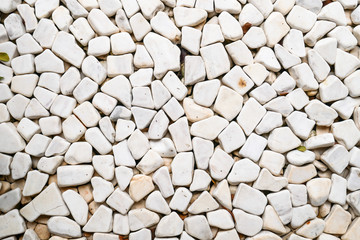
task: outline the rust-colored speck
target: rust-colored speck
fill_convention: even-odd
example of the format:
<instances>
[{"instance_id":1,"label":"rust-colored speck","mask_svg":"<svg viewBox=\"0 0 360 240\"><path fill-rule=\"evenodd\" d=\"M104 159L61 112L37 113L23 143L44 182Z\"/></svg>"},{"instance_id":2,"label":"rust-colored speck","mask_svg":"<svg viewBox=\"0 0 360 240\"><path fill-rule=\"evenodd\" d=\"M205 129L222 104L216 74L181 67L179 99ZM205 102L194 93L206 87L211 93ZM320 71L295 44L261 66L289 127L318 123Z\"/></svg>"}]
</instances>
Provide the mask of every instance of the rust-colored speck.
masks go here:
<instances>
[{"instance_id":1,"label":"rust-colored speck","mask_svg":"<svg viewBox=\"0 0 360 240\"><path fill-rule=\"evenodd\" d=\"M127 240L128 238L128 236L119 236L119 240Z\"/></svg>"},{"instance_id":2,"label":"rust-colored speck","mask_svg":"<svg viewBox=\"0 0 360 240\"><path fill-rule=\"evenodd\" d=\"M243 34L247 34L246 33L252 26L252 24L248 22L247 22L242 26Z\"/></svg>"},{"instance_id":3,"label":"rust-colored speck","mask_svg":"<svg viewBox=\"0 0 360 240\"><path fill-rule=\"evenodd\" d=\"M333 1L331 0L327 0L323 1L323 7L331 3Z\"/></svg>"},{"instance_id":4,"label":"rust-colored speck","mask_svg":"<svg viewBox=\"0 0 360 240\"><path fill-rule=\"evenodd\" d=\"M242 88L246 87L246 85L247 85L245 80L241 77L240 78L238 84L239 87Z\"/></svg>"},{"instance_id":5,"label":"rust-colored speck","mask_svg":"<svg viewBox=\"0 0 360 240\"><path fill-rule=\"evenodd\" d=\"M312 221L309 221L305 224L309 225L311 222Z\"/></svg>"}]
</instances>

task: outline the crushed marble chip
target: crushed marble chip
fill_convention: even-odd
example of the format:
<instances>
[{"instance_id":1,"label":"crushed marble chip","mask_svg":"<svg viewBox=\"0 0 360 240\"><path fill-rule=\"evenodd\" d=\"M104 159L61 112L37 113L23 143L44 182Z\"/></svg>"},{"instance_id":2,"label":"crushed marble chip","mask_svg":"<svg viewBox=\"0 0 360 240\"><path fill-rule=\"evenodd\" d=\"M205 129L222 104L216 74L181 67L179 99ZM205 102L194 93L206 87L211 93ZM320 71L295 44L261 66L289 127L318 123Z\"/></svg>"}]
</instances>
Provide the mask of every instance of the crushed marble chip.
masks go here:
<instances>
[{"instance_id":1,"label":"crushed marble chip","mask_svg":"<svg viewBox=\"0 0 360 240\"><path fill-rule=\"evenodd\" d=\"M356 0L23 0L0 0L0 239L15 240L63 240L68 239L89 240L166 240L224 240L306 240L360 240L360 26L360 1Z\"/></svg>"}]
</instances>

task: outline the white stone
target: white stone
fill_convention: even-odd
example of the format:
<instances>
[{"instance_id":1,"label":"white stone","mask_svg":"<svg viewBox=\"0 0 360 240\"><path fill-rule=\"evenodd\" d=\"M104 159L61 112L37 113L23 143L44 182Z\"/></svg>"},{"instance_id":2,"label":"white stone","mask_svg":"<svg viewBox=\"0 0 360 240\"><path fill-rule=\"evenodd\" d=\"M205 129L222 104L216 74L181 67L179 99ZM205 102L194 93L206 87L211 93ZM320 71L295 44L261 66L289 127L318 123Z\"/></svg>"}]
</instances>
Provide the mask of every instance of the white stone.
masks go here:
<instances>
[{"instance_id":1,"label":"white stone","mask_svg":"<svg viewBox=\"0 0 360 240\"><path fill-rule=\"evenodd\" d=\"M200 30L190 27L184 26L183 28L182 26L181 39L181 46L188 51L193 54L199 54L200 44L201 34L202 34Z\"/></svg>"},{"instance_id":2,"label":"white stone","mask_svg":"<svg viewBox=\"0 0 360 240\"><path fill-rule=\"evenodd\" d=\"M124 191L126 189L130 182L133 176L133 172L132 169L124 166L120 166L116 168L115 169L115 175L118 185L120 189L120 190Z\"/></svg>"},{"instance_id":3,"label":"white stone","mask_svg":"<svg viewBox=\"0 0 360 240\"><path fill-rule=\"evenodd\" d=\"M99 56L105 55L109 53L110 51L110 39L106 36L101 36L93 38L88 42L88 48L87 53L88 55Z\"/></svg>"},{"instance_id":4,"label":"white stone","mask_svg":"<svg viewBox=\"0 0 360 240\"><path fill-rule=\"evenodd\" d=\"M20 212L16 209L13 210L5 214L0 216L0 221L4 224L0 232L0 237L4 239L9 236L20 234L24 233L26 229L26 225L24 220L19 213Z\"/></svg>"},{"instance_id":5,"label":"white stone","mask_svg":"<svg viewBox=\"0 0 360 240\"><path fill-rule=\"evenodd\" d=\"M144 39L144 44L154 61L154 77L160 78L165 75L167 71L176 71L180 70L180 61L179 57L180 55L180 51L178 47L171 43L171 41L157 34L153 33L148 33Z\"/></svg>"},{"instance_id":6,"label":"white stone","mask_svg":"<svg viewBox=\"0 0 360 240\"><path fill-rule=\"evenodd\" d=\"M345 120L345 121L334 123L331 127L332 132L334 135L334 137L337 141L338 142L344 146L349 150L356 145L360 138L360 132L358 128L356 126L353 120Z\"/></svg>"},{"instance_id":7,"label":"white stone","mask_svg":"<svg viewBox=\"0 0 360 240\"><path fill-rule=\"evenodd\" d=\"M57 34L51 49L55 53L65 61L66 61L75 66L79 68L80 67L82 62L85 57L85 54L83 50L77 45L74 37L70 34L63 31L62 31Z\"/></svg>"},{"instance_id":8,"label":"white stone","mask_svg":"<svg viewBox=\"0 0 360 240\"><path fill-rule=\"evenodd\" d=\"M264 31L262 28L253 26L255 27L252 27L245 33L243 38L242 39L242 40L249 48L254 49L260 48L266 44L266 36Z\"/></svg>"},{"instance_id":9,"label":"white stone","mask_svg":"<svg viewBox=\"0 0 360 240\"><path fill-rule=\"evenodd\" d=\"M4 21L4 25L8 34L9 39L11 40L15 40L25 34L25 27L23 24L22 19L20 15L15 13L12 13L6 17Z\"/></svg>"},{"instance_id":10,"label":"white stone","mask_svg":"<svg viewBox=\"0 0 360 240\"><path fill-rule=\"evenodd\" d=\"M21 200L21 192L20 188L16 188L14 189L9 191L5 193L0 196L0 210L4 213L8 212L16 207L16 206Z\"/></svg>"},{"instance_id":11,"label":"white stone","mask_svg":"<svg viewBox=\"0 0 360 240\"><path fill-rule=\"evenodd\" d=\"M338 25L346 25L346 18L345 14L344 9L340 3L338 2L330 4L329 4L323 7L319 13L318 15L318 19L325 20L333 21L334 22Z\"/></svg>"},{"instance_id":12,"label":"white stone","mask_svg":"<svg viewBox=\"0 0 360 240\"><path fill-rule=\"evenodd\" d=\"M296 207L305 205L307 202L307 190L305 185L301 184L289 184L287 187L287 188L290 192L291 196L291 199L293 207ZM293 211L293 217L295 216Z\"/></svg>"},{"instance_id":13,"label":"white stone","mask_svg":"<svg viewBox=\"0 0 360 240\"><path fill-rule=\"evenodd\" d=\"M27 55L23 55L13 58L11 61L11 65L15 74L18 75L25 74L29 74L34 73L35 69L34 64L34 56L31 54L25 54Z\"/></svg>"},{"instance_id":14,"label":"white stone","mask_svg":"<svg viewBox=\"0 0 360 240\"><path fill-rule=\"evenodd\" d=\"M295 5L287 16L286 19L287 23L293 28L297 29L303 32L304 33L308 32L312 28L316 21L317 17L318 16L314 13L298 5Z\"/></svg>"},{"instance_id":15,"label":"white stone","mask_svg":"<svg viewBox=\"0 0 360 240\"><path fill-rule=\"evenodd\" d=\"M130 108L131 106L132 97L131 92L131 86L129 81L126 77L122 76L117 76L103 84L102 88L101 86L101 91L115 98L119 101L126 107Z\"/></svg>"},{"instance_id":16,"label":"white stone","mask_svg":"<svg viewBox=\"0 0 360 240\"><path fill-rule=\"evenodd\" d=\"M113 146L113 152L116 166L123 165L129 167L134 167L136 163L129 149L127 140L123 140L125 141L122 141L116 145Z\"/></svg>"},{"instance_id":17,"label":"white stone","mask_svg":"<svg viewBox=\"0 0 360 240\"><path fill-rule=\"evenodd\" d=\"M243 41L239 40L232 43L226 45L225 47L228 53L234 62L236 64L242 66L246 65L254 63L253 62L253 57L251 52L248 48ZM250 76L251 78L253 77L251 76Z\"/></svg>"},{"instance_id":18,"label":"white stone","mask_svg":"<svg viewBox=\"0 0 360 240\"><path fill-rule=\"evenodd\" d=\"M271 100L272 99L277 96L276 92L273 87L272 87L266 82L256 88L250 92L249 96L253 98L259 102L260 104L264 104Z\"/></svg>"},{"instance_id":19,"label":"white stone","mask_svg":"<svg viewBox=\"0 0 360 240\"><path fill-rule=\"evenodd\" d=\"M128 217L127 215L123 215L115 213L114 215L113 226L113 232L117 234L126 235L128 235L130 232L129 226ZM116 236L117 238L119 237L117 236Z\"/></svg>"},{"instance_id":20,"label":"white stone","mask_svg":"<svg viewBox=\"0 0 360 240\"><path fill-rule=\"evenodd\" d=\"M209 224L205 216L199 215L195 216L186 217L184 221L185 225L185 231L190 235L201 240L210 239L213 237Z\"/></svg>"},{"instance_id":21,"label":"white stone","mask_svg":"<svg viewBox=\"0 0 360 240\"><path fill-rule=\"evenodd\" d=\"M88 17L88 21L93 29L94 29L96 33L102 36L108 36L115 33L119 31L119 30L110 20L100 9L92 9L89 14Z\"/></svg>"},{"instance_id":22,"label":"white stone","mask_svg":"<svg viewBox=\"0 0 360 240\"><path fill-rule=\"evenodd\" d=\"M195 26L199 24L204 21L207 17L207 13L204 9L190 8L180 7L176 7L172 10L174 11L174 16L175 22L178 27L189 26Z\"/></svg>"},{"instance_id":23,"label":"white stone","mask_svg":"<svg viewBox=\"0 0 360 240\"><path fill-rule=\"evenodd\" d=\"M132 74L134 72L133 61L133 55L131 54L124 54L126 55L117 56L113 56L111 55L107 56L107 73L109 77L115 77L119 75L123 75L127 76Z\"/></svg>"},{"instance_id":24,"label":"white stone","mask_svg":"<svg viewBox=\"0 0 360 240\"><path fill-rule=\"evenodd\" d=\"M171 124L168 129L173 141L177 151L180 152L192 150L192 145L191 141L190 132L187 119L186 117L181 117L183 118L178 119L175 123Z\"/></svg>"},{"instance_id":25,"label":"white stone","mask_svg":"<svg viewBox=\"0 0 360 240\"><path fill-rule=\"evenodd\" d=\"M19 210L21 214L27 221L31 222L35 221L40 215L55 216L66 216L70 214L70 213L64 202L62 198L61 193L56 183L52 183L29 203Z\"/></svg>"},{"instance_id":26,"label":"white stone","mask_svg":"<svg viewBox=\"0 0 360 240\"><path fill-rule=\"evenodd\" d=\"M22 193L23 196L32 196L37 194L40 193L43 188L47 182L49 177L49 175L48 174L40 173L39 171L33 170L35 171L29 171L27 175L26 181Z\"/></svg>"},{"instance_id":27,"label":"white stone","mask_svg":"<svg viewBox=\"0 0 360 240\"><path fill-rule=\"evenodd\" d=\"M101 118L101 117L99 113L90 102L86 101L76 107L73 111L74 113L86 127L92 127L96 126Z\"/></svg>"},{"instance_id":28,"label":"white stone","mask_svg":"<svg viewBox=\"0 0 360 240\"><path fill-rule=\"evenodd\" d=\"M67 118L67 119L63 121L62 126L64 135L66 140L67 140L70 142L74 142L80 139L83 134L84 134L86 129L85 127L78 119L75 115L72 115Z\"/></svg>"},{"instance_id":29,"label":"white stone","mask_svg":"<svg viewBox=\"0 0 360 240\"><path fill-rule=\"evenodd\" d=\"M151 149L152 149L159 153L161 157L173 157L177 154L173 141L169 138L163 138L160 140L152 140L150 141L150 145Z\"/></svg>"},{"instance_id":30,"label":"white stone","mask_svg":"<svg viewBox=\"0 0 360 240\"><path fill-rule=\"evenodd\" d=\"M180 30L176 27L173 21L171 21L171 20L167 14L161 11L160 11L151 19L150 23L154 31L169 39L170 41L174 42L178 42L181 38L181 34Z\"/></svg>"},{"instance_id":31,"label":"white stone","mask_svg":"<svg viewBox=\"0 0 360 240\"><path fill-rule=\"evenodd\" d=\"M309 220L313 219L317 216L316 215L311 205L309 204L307 204L302 206L296 207L293 208L292 213L291 226L295 228L302 226L303 224Z\"/></svg>"},{"instance_id":32,"label":"white stone","mask_svg":"<svg viewBox=\"0 0 360 240\"><path fill-rule=\"evenodd\" d=\"M333 203L338 203L336 204L344 205L346 202L346 192L347 184L346 179L336 174L332 174L331 177L332 184L328 200Z\"/></svg>"},{"instance_id":33,"label":"white stone","mask_svg":"<svg viewBox=\"0 0 360 240\"><path fill-rule=\"evenodd\" d=\"M236 224L236 230L240 233L249 236L253 236L261 231L263 224L263 220L258 216L254 216L256 215L249 214L239 209L234 209L233 212Z\"/></svg>"},{"instance_id":34,"label":"white stone","mask_svg":"<svg viewBox=\"0 0 360 240\"><path fill-rule=\"evenodd\" d=\"M135 106L151 109L155 108L154 107L154 105L150 89L149 87L134 87L132 90L132 97L133 95L132 105Z\"/></svg>"},{"instance_id":35,"label":"white stone","mask_svg":"<svg viewBox=\"0 0 360 240\"><path fill-rule=\"evenodd\" d=\"M193 175L194 168L194 157L192 152L184 152L182 153L178 153L173 160L171 164L172 174L172 182L174 186L188 186L191 184Z\"/></svg>"},{"instance_id":36,"label":"white stone","mask_svg":"<svg viewBox=\"0 0 360 240\"><path fill-rule=\"evenodd\" d=\"M104 205L100 205L99 207L88 221L82 230L85 232L109 232L112 230L113 220L113 211L109 208Z\"/></svg>"},{"instance_id":37,"label":"white stone","mask_svg":"<svg viewBox=\"0 0 360 240\"><path fill-rule=\"evenodd\" d=\"M157 226L155 231L155 235L158 237L170 237L179 235L183 230L183 226L184 224L182 220L177 213L173 212L172 213L162 218L161 219Z\"/></svg>"},{"instance_id":38,"label":"white stone","mask_svg":"<svg viewBox=\"0 0 360 240\"><path fill-rule=\"evenodd\" d=\"M209 161L209 165L210 173L212 178L218 180L218 181L224 179L228 174L234 162L234 161L231 156L222 150L218 148L211 157Z\"/></svg>"},{"instance_id":39,"label":"white stone","mask_svg":"<svg viewBox=\"0 0 360 240\"><path fill-rule=\"evenodd\" d=\"M198 214L200 213L212 211L220 207L219 206L219 205L215 200L207 191L203 191L195 201L190 205L188 209L189 213L194 214Z\"/></svg>"},{"instance_id":40,"label":"white stone","mask_svg":"<svg viewBox=\"0 0 360 240\"><path fill-rule=\"evenodd\" d=\"M269 206L266 206L264 213L262 217L263 221L263 229L272 231L278 234L283 234L287 231L286 230L279 217L274 209L271 205L267 205Z\"/></svg>"},{"instance_id":41,"label":"white stone","mask_svg":"<svg viewBox=\"0 0 360 240\"><path fill-rule=\"evenodd\" d=\"M301 63L301 62L300 58L295 55L291 53L285 48L281 45L280 44L276 44L274 48L275 54L282 66L286 69L290 68Z\"/></svg>"},{"instance_id":42,"label":"white stone","mask_svg":"<svg viewBox=\"0 0 360 240\"><path fill-rule=\"evenodd\" d=\"M90 165L78 165L74 166L62 166L57 169L57 180L58 184L60 187L73 186L81 185L89 182L94 172L94 168Z\"/></svg>"},{"instance_id":43,"label":"white stone","mask_svg":"<svg viewBox=\"0 0 360 240\"><path fill-rule=\"evenodd\" d=\"M224 42L224 37L221 31L221 29L219 25L217 24L205 24L203 28L203 31L201 40L200 47L205 47L205 46L219 42Z\"/></svg>"},{"instance_id":44,"label":"white stone","mask_svg":"<svg viewBox=\"0 0 360 240\"><path fill-rule=\"evenodd\" d=\"M313 219L315 220L311 220L309 224L306 224L304 225L296 231L296 233L302 236L309 238L315 238L320 235L323 231L325 227L325 223L324 220L317 218Z\"/></svg>"},{"instance_id":45,"label":"white stone","mask_svg":"<svg viewBox=\"0 0 360 240\"><path fill-rule=\"evenodd\" d=\"M293 132L293 133L299 137L304 140L308 139L309 136L311 131L315 125L315 121L313 120L308 119L306 113L301 112L297 111L294 111L285 119L287 124Z\"/></svg>"},{"instance_id":46,"label":"white stone","mask_svg":"<svg viewBox=\"0 0 360 240\"><path fill-rule=\"evenodd\" d=\"M47 223L48 228L50 233L58 235L64 237L81 237L81 230L79 225L74 221L68 218L55 216L50 218Z\"/></svg>"},{"instance_id":47,"label":"white stone","mask_svg":"<svg viewBox=\"0 0 360 240\"><path fill-rule=\"evenodd\" d=\"M348 76L356 70L360 65L360 60L354 56L342 50L338 49L337 50L335 64L335 75L341 79L342 79Z\"/></svg>"},{"instance_id":48,"label":"white stone","mask_svg":"<svg viewBox=\"0 0 360 240\"><path fill-rule=\"evenodd\" d=\"M153 183L151 177L144 175L140 174L136 174L131 180L129 188L129 194L132 199L136 202L140 201L142 199L147 195L153 191L154 189L155 188Z\"/></svg>"},{"instance_id":49,"label":"white stone","mask_svg":"<svg viewBox=\"0 0 360 240\"><path fill-rule=\"evenodd\" d=\"M251 3L245 5L240 13L239 18L240 25L243 26L247 23L249 23L253 25L253 26L257 26L261 24L263 22L264 18L263 14L252 4Z\"/></svg>"},{"instance_id":50,"label":"white stone","mask_svg":"<svg viewBox=\"0 0 360 240\"><path fill-rule=\"evenodd\" d=\"M267 197L269 201L269 203L273 206L279 217L281 221L284 225L289 224L292 218L292 205L290 197L290 192L287 190L282 190L282 191L274 193L268 194Z\"/></svg>"},{"instance_id":51,"label":"white stone","mask_svg":"<svg viewBox=\"0 0 360 240\"><path fill-rule=\"evenodd\" d=\"M210 226L215 227L217 227L221 229L230 229L234 228L234 222L230 213L224 209L221 209L210 212L207 212L206 216Z\"/></svg>"},{"instance_id":52,"label":"white stone","mask_svg":"<svg viewBox=\"0 0 360 240\"><path fill-rule=\"evenodd\" d=\"M61 194L74 219L78 224L82 226L86 224L88 215L88 208L87 204L83 198L82 199L81 195L72 190L68 190Z\"/></svg>"},{"instance_id":53,"label":"white stone","mask_svg":"<svg viewBox=\"0 0 360 240\"><path fill-rule=\"evenodd\" d=\"M12 154L21 151L25 148L25 143L24 141L18 133L14 125L10 123L1 123L0 126L0 130L1 134L0 141L1 143L0 152L5 153Z\"/></svg>"},{"instance_id":54,"label":"white stone","mask_svg":"<svg viewBox=\"0 0 360 240\"><path fill-rule=\"evenodd\" d=\"M165 105L164 104L170 100L171 96L170 92L168 90L160 80L156 80L151 82L151 89L154 103L155 109L158 109Z\"/></svg>"},{"instance_id":55,"label":"white stone","mask_svg":"<svg viewBox=\"0 0 360 240\"><path fill-rule=\"evenodd\" d=\"M223 74L228 72L230 69L230 62L227 55L226 51L224 47L221 43L217 43L204 47L200 48L200 53L204 61L208 79L213 79Z\"/></svg>"},{"instance_id":56,"label":"white stone","mask_svg":"<svg viewBox=\"0 0 360 240\"><path fill-rule=\"evenodd\" d=\"M351 168L350 169L350 173L347 178L347 189L351 191L356 191L360 189L359 178L360 169L358 168L353 167Z\"/></svg>"},{"instance_id":57,"label":"white stone","mask_svg":"<svg viewBox=\"0 0 360 240\"><path fill-rule=\"evenodd\" d=\"M330 179L322 178L317 178L311 180L307 182L306 187L307 185L308 194L310 201L313 206L321 206L328 198L330 191L331 185L331 181Z\"/></svg>"},{"instance_id":58,"label":"white stone","mask_svg":"<svg viewBox=\"0 0 360 240\"><path fill-rule=\"evenodd\" d=\"M337 144L330 148L325 151L321 156L321 160L334 172L338 174L341 174L346 167L348 166L350 158L350 154L349 153L343 145Z\"/></svg>"},{"instance_id":59,"label":"white stone","mask_svg":"<svg viewBox=\"0 0 360 240\"><path fill-rule=\"evenodd\" d=\"M77 41L79 41L83 46L87 46L90 40L94 38L95 37L95 33L88 22L85 18L81 17L81 18L76 19L69 27L70 32L73 34Z\"/></svg>"},{"instance_id":60,"label":"white stone","mask_svg":"<svg viewBox=\"0 0 360 240\"><path fill-rule=\"evenodd\" d=\"M167 215L171 213L171 211L168 204L159 191L154 191L147 197L145 205L147 209L162 214Z\"/></svg>"},{"instance_id":61,"label":"white stone","mask_svg":"<svg viewBox=\"0 0 360 240\"><path fill-rule=\"evenodd\" d=\"M251 214L260 215L264 212L265 207L267 203L267 200L264 194L258 190L251 187L243 183L241 183L238 187L235 194L233 202L233 206L237 208L239 208Z\"/></svg>"},{"instance_id":62,"label":"white stone","mask_svg":"<svg viewBox=\"0 0 360 240\"><path fill-rule=\"evenodd\" d=\"M316 21L316 22L311 30L304 36L304 40L306 44L312 47L312 46L316 45L317 42L322 40L321 38L327 33L331 30L336 26L336 23L330 21L318 20L320 21ZM332 54L334 53L329 53Z\"/></svg>"},{"instance_id":63,"label":"white stone","mask_svg":"<svg viewBox=\"0 0 360 240\"><path fill-rule=\"evenodd\" d=\"M315 153L306 149L304 152L298 150L294 150L289 152L288 152L286 156L287 160L292 164L297 165L303 165L308 163L312 163L315 159Z\"/></svg>"},{"instance_id":64,"label":"white stone","mask_svg":"<svg viewBox=\"0 0 360 240\"><path fill-rule=\"evenodd\" d=\"M281 13L277 12L274 12L269 15L264 23L264 30L267 40L267 46L272 47L276 44L289 32L290 28L287 24L284 17ZM284 45L286 48L286 38L288 37L285 37L284 41Z\"/></svg>"},{"instance_id":65,"label":"white stone","mask_svg":"<svg viewBox=\"0 0 360 240\"><path fill-rule=\"evenodd\" d=\"M256 181L254 182L253 187L257 189L265 191L269 191L276 192L287 186L288 182L286 178L284 177L276 177L271 174L269 170L265 169L262 169Z\"/></svg>"},{"instance_id":66,"label":"white stone","mask_svg":"<svg viewBox=\"0 0 360 240\"><path fill-rule=\"evenodd\" d=\"M106 202L109 206L117 211L123 215L127 214L134 202L131 198L127 193L122 191L118 189L114 190L111 195L107 198ZM94 201L95 199L95 193L94 195Z\"/></svg>"},{"instance_id":67,"label":"white stone","mask_svg":"<svg viewBox=\"0 0 360 240\"><path fill-rule=\"evenodd\" d=\"M309 164L304 166L300 166L300 167L289 164L286 169L284 175L288 180L289 183L296 184L301 184L306 182L311 179L317 175L317 172L315 167L313 164Z\"/></svg>"},{"instance_id":68,"label":"white stone","mask_svg":"<svg viewBox=\"0 0 360 240\"><path fill-rule=\"evenodd\" d=\"M233 185L238 185L239 183L246 182L252 182L256 180L258 178L260 170L260 167L252 161L246 158L233 163L235 164L234 165L232 169L227 178L228 182Z\"/></svg>"},{"instance_id":69,"label":"white stone","mask_svg":"<svg viewBox=\"0 0 360 240\"><path fill-rule=\"evenodd\" d=\"M15 180L22 178L24 178L29 170L30 170L32 163L32 161L30 155L26 153L21 152L17 152L14 156L11 162L10 167L11 173L11 177ZM8 161L9 161L10 164L10 158Z\"/></svg>"},{"instance_id":70,"label":"white stone","mask_svg":"<svg viewBox=\"0 0 360 240\"><path fill-rule=\"evenodd\" d=\"M136 13L135 15L130 18L129 22L133 32L134 36L137 41L141 41L151 30L151 26L141 13Z\"/></svg>"},{"instance_id":71,"label":"white stone","mask_svg":"<svg viewBox=\"0 0 360 240\"><path fill-rule=\"evenodd\" d=\"M158 214L155 213L148 210L144 208L140 208L138 209L134 209L129 211L128 218L129 216L129 222L130 230L133 231L140 230L138 229L150 227L158 223L160 219L158 215Z\"/></svg>"},{"instance_id":72,"label":"white stone","mask_svg":"<svg viewBox=\"0 0 360 240\"><path fill-rule=\"evenodd\" d=\"M255 62L262 64L269 70L272 71L277 72L279 71L281 67L280 64L277 59L274 52L271 48L267 47L261 47L256 56L254 59Z\"/></svg>"},{"instance_id":73,"label":"white stone","mask_svg":"<svg viewBox=\"0 0 360 240\"><path fill-rule=\"evenodd\" d=\"M338 116L337 112L320 101L318 100L313 100L309 102L309 104L305 107L305 111L309 118L315 121L317 125L322 126L330 126L333 122Z\"/></svg>"},{"instance_id":74,"label":"white stone","mask_svg":"<svg viewBox=\"0 0 360 240\"><path fill-rule=\"evenodd\" d=\"M176 210L182 212L186 210L189 204L192 197L192 193L186 188L182 187L178 187L176 191L169 204L169 207L174 210Z\"/></svg>"},{"instance_id":75,"label":"white stone","mask_svg":"<svg viewBox=\"0 0 360 240\"><path fill-rule=\"evenodd\" d=\"M41 134L35 134L34 136L27 145L25 149L25 152L33 156L37 157L41 157L45 155L45 152L51 141L51 138L48 137Z\"/></svg>"}]
</instances>

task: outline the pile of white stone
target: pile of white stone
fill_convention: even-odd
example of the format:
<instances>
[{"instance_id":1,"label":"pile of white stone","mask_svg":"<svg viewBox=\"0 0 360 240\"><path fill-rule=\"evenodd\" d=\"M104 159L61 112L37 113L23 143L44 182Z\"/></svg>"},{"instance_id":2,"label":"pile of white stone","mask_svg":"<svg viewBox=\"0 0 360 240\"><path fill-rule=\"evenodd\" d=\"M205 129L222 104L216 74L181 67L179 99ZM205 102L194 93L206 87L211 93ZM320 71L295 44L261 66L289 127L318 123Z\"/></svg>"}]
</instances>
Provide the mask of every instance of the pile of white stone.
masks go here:
<instances>
[{"instance_id":1,"label":"pile of white stone","mask_svg":"<svg viewBox=\"0 0 360 240\"><path fill-rule=\"evenodd\" d=\"M360 5L358 0L211 0L0 0L0 52L6 52L10 60L0 64L0 239L36 240L41 239L148 240L152 239L183 240L199 239L234 240L303 240L307 239L330 240L360 240L360 147L360 65Z\"/></svg>"}]
</instances>

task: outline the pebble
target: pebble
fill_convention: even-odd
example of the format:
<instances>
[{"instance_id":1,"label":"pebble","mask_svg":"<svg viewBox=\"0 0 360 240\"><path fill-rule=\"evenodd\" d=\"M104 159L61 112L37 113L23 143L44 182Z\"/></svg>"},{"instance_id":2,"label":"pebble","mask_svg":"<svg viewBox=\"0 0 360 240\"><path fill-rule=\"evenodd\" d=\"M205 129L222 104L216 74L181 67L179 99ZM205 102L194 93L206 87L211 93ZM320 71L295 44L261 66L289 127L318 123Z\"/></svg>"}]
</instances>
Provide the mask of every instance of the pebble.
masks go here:
<instances>
[{"instance_id":1,"label":"pebble","mask_svg":"<svg viewBox=\"0 0 360 240\"><path fill-rule=\"evenodd\" d=\"M150 0L78 0L36 0L14 1L4 0L0 10L6 15L0 25L0 51L7 53L10 61L0 63L0 175L0 208L6 229L0 229L0 238L46 239L91 238L96 240L121 238L138 239L247 239L251 240L349 239L358 239L359 191L359 168L358 157L360 91L357 86L359 59L358 1L343 0L327 3L316 0L238 0Z\"/></svg>"},{"instance_id":2,"label":"pebble","mask_svg":"<svg viewBox=\"0 0 360 240\"><path fill-rule=\"evenodd\" d=\"M90 165L77 165L75 166L62 166L57 169L57 181L60 187L63 187L80 185L88 183L91 179L93 175L94 171L94 168Z\"/></svg>"},{"instance_id":3,"label":"pebble","mask_svg":"<svg viewBox=\"0 0 360 240\"><path fill-rule=\"evenodd\" d=\"M235 194L233 202L233 206L237 208L239 208L252 214L259 215L263 213L267 203L267 200L264 194L258 190L251 187L243 183L241 183L238 187Z\"/></svg>"},{"instance_id":4,"label":"pebble","mask_svg":"<svg viewBox=\"0 0 360 240\"><path fill-rule=\"evenodd\" d=\"M239 209L234 209L233 212L236 224L236 230L240 233L249 236L253 236L261 231L263 223L263 220L258 216L253 215L245 212Z\"/></svg>"},{"instance_id":5,"label":"pebble","mask_svg":"<svg viewBox=\"0 0 360 240\"><path fill-rule=\"evenodd\" d=\"M52 183L46 188L29 203L19 210L21 214L27 221L31 222L35 221L40 215L55 216L66 216L70 214L70 213L64 202L62 198L61 193L56 183Z\"/></svg>"},{"instance_id":6,"label":"pebble","mask_svg":"<svg viewBox=\"0 0 360 240\"><path fill-rule=\"evenodd\" d=\"M155 235L158 237L170 237L179 235L183 230L183 228L184 224L182 220L176 212L172 212L172 213L168 215L163 217L158 224L155 231Z\"/></svg>"},{"instance_id":7,"label":"pebble","mask_svg":"<svg viewBox=\"0 0 360 240\"><path fill-rule=\"evenodd\" d=\"M192 216L185 218L184 223L185 227L185 231L190 235L201 240L210 239L213 237L209 224L205 216L199 215L195 216Z\"/></svg>"},{"instance_id":8,"label":"pebble","mask_svg":"<svg viewBox=\"0 0 360 240\"><path fill-rule=\"evenodd\" d=\"M50 218L47 223L48 228L50 233L58 235L64 237L81 237L81 230L79 225L74 221L68 218L64 217L59 217L55 216Z\"/></svg>"},{"instance_id":9,"label":"pebble","mask_svg":"<svg viewBox=\"0 0 360 240\"><path fill-rule=\"evenodd\" d=\"M72 190L68 190L64 192L63 191L62 196L70 212L74 219L79 225L83 226L86 224L88 217L88 206L86 202L81 195L76 192Z\"/></svg>"},{"instance_id":10,"label":"pebble","mask_svg":"<svg viewBox=\"0 0 360 240\"><path fill-rule=\"evenodd\" d=\"M26 229L26 225L24 220L19 213L20 212L16 209L13 210L5 214L0 216L0 221L4 224L3 227L0 232L0 236L1 238L5 238L12 235L15 235L24 233Z\"/></svg>"},{"instance_id":11,"label":"pebble","mask_svg":"<svg viewBox=\"0 0 360 240\"><path fill-rule=\"evenodd\" d=\"M104 205L100 205L99 207L88 221L84 227L82 229L83 231L88 232L97 232L104 233L109 232L112 230L113 220L113 211L109 208Z\"/></svg>"}]
</instances>

